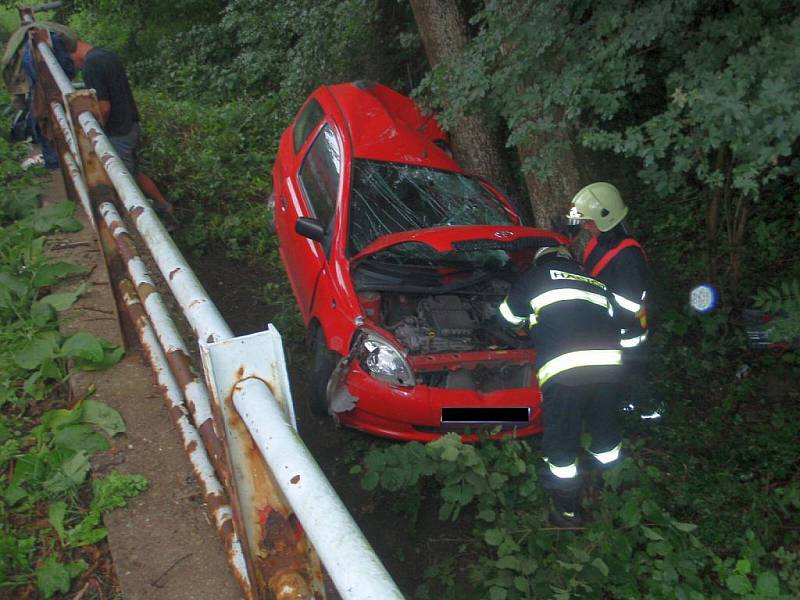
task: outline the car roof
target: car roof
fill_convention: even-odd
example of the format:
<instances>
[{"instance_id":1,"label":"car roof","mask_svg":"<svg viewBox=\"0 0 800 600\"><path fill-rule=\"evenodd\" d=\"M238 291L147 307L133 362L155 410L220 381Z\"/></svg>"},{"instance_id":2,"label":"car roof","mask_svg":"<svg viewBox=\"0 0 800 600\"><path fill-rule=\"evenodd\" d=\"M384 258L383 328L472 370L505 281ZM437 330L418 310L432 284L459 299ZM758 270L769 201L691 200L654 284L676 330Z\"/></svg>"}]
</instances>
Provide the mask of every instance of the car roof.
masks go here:
<instances>
[{"instance_id":1,"label":"car roof","mask_svg":"<svg viewBox=\"0 0 800 600\"><path fill-rule=\"evenodd\" d=\"M432 115L423 115L413 100L381 84L359 81L320 87L314 95L324 96L327 91L334 101L344 122L338 124L350 137L354 157L367 159L420 165L460 172L464 171L454 159L433 142L438 139L447 141L447 137ZM337 114L328 111L336 120ZM328 104L321 98L323 105Z\"/></svg>"}]
</instances>

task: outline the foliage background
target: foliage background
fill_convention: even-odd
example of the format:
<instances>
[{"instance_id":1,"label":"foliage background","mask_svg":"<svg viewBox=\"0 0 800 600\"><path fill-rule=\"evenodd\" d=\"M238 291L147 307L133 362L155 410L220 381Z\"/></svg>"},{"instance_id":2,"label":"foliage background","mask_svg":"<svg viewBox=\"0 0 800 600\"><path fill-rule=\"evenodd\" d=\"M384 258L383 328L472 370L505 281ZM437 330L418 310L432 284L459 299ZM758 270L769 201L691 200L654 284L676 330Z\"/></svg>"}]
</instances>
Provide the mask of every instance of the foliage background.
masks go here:
<instances>
[{"instance_id":1,"label":"foliage background","mask_svg":"<svg viewBox=\"0 0 800 600\"><path fill-rule=\"evenodd\" d=\"M612 180L631 206L630 225L647 250L652 272L653 357L652 390L668 400L668 418L657 431L645 431L634 419L625 423L635 458L625 464L626 481L594 482L602 506L593 534L579 539L534 534L544 526L535 484L535 447L485 445L469 450L447 441L430 449L378 445L362 466L366 485L408 509L420 489L441 500L445 519L459 512L475 536L453 553L477 565L469 580L485 598L524 597L538 580L552 597L593 597L599 588L612 597L628 597L625 586L652 580L655 587L636 589L644 597L672 597L670 585L686 597L770 597L800 593L797 563L798 408L796 347L761 354L747 347L742 309L754 303L780 317L775 328L784 340L798 338L800 222L800 92L800 3L788 0L561 1L459 1L473 39L463 56L429 71L408 2L395 0L179 0L170 4L137 0L73 0L59 14L92 42L121 52L135 83L146 132L145 167L178 206L183 246L279 266L264 204L271 187L270 168L279 135L310 91L320 84L370 78L414 95L451 126L463 112L481 111L504 130L511 154L533 136L550 141L540 153L513 166L552 174L573 153L586 180ZM459 594L459 565L445 561L434 566L420 595ZM689 287L706 280L720 289L719 307L706 316L687 307ZM605 568L617 560L593 536L616 536L624 530L635 560L630 570ZM501 489L466 491L469 472L501 473L520 493L511 498ZM490 502L502 527L480 516ZM269 293L289 299L288 286L277 286ZM528 533L507 529L521 518ZM637 517L631 505L650 507Z\"/></svg>"}]
</instances>

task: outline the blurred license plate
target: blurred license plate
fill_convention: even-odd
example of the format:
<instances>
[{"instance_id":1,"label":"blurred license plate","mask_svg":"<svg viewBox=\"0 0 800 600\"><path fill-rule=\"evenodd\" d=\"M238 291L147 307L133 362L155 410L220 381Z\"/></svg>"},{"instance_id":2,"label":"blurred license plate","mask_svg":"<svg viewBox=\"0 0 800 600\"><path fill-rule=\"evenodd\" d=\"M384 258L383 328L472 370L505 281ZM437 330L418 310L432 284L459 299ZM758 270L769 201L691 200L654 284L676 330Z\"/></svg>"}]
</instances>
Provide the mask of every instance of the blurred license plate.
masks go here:
<instances>
[{"instance_id":1,"label":"blurred license plate","mask_svg":"<svg viewBox=\"0 0 800 600\"><path fill-rule=\"evenodd\" d=\"M527 424L529 421L529 415L530 409L527 407L513 407L509 408L495 407L489 408L442 408L442 424Z\"/></svg>"}]
</instances>

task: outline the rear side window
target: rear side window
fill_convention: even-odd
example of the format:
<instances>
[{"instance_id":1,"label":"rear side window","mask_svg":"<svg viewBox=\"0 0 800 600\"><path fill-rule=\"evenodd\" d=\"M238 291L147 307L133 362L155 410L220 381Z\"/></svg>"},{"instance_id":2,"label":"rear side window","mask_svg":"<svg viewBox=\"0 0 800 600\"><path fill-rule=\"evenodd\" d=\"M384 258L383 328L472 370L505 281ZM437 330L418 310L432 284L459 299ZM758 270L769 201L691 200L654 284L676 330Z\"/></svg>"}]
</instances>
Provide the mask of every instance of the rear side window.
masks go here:
<instances>
[{"instance_id":1,"label":"rear side window","mask_svg":"<svg viewBox=\"0 0 800 600\"><path fill-rule=\"evenodd\" d=\"M299 151L313 130L321 121L324 115L324 111L320 105L316 100L312 100L303 110L299 116L293 131L293 140L295 154Z\"/></svg>"},{"instance_id":2,"label":"rear side window","mask_svg":"<svg viewBox=\"0 0 800 600\"><path fill-rule=\"evenodd\" d=\"M311 206L315 217L327 227L332 219L337 197L341 170L341 154L338 142L332 129L326 125L321 130L305 156L300 172L299 178L307 199Z\"/></svg>"}]
</instances>

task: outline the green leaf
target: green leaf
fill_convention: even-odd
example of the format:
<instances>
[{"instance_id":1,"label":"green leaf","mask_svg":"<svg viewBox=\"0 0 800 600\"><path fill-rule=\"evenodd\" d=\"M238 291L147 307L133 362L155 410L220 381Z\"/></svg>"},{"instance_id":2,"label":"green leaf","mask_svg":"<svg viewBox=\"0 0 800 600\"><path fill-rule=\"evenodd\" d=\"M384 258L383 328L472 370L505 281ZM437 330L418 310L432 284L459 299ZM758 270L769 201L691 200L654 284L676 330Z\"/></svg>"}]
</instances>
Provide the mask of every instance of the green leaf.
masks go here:
<instances>
[{"instance_id":1,"label":"green leaf","mask_svg":"<svg viewBox=\"0 0 800 600\"><path fill-rule=\"evenodd\" d=\"M625 524L629 526L637 525L641 519L641 514L638 501L631 499L626 502L621 511L620 515Z\"/></svg>"},{"instance_id":2,"label":"green leaf","mask_svg":"<svg viewBox=\"0 0 800 600\"><path fill-rule=\"evenodd\" d=\"M48 515L48 520L57 533L63 545L65 535L64 522L67 506L65 502L60 501L49 504Z\"/></svg>"},{"instance_id":3,"label":"green leaf","mask_svg":"<svg viewBox=\"0 0 800 600\"><path fill-rule=\"evenodd\" d=\"M726 580L726 586L735 593L742 595L752 592L752 586L748 578L740 574L736 573L729 576Z\"/></svg>"},{"instance_id":4,"label":"green leaf","mask_svg":"<svg viewBox=\"0 0 800 600\"><path fill-rule=\"evenodd\" d=\"M44 326L56 317L56 312L52 305L39 301L35 301L31 305L30 315L35 325Z\"/></svg>"},{"instance_id":5,"label":"green leaf","mask_svg":"<svg viewBox=\"0 0 800 600\"><path fill-rule=\"evenodd\" d=\"M772 571L766 571L761 573L758 577L756 585L756 593L759 598L776 598L780 596L780 585L777 575Z\"/></svg>"},{"instance_id":6,"label":"green leaf","mask_svg":"<svg viewBox=\"0 0 800 600\"><path fill-rule=\"evenodd\" d=\"M665 540L663 536L653 529L643 525L641 527L642 531L646 538L654 541L658 541Z\"/></svg>"},{"instance_id":7,"label":"green leaf","mask_svg":"<svg viewBox=\"0 0 800 600\"><path fill-rule=\"evenodd\" d=\"M69 547L78 547L95 544L107 537L108 531L105 527L99 526L97 522L84 520L77 526L66 533L66 545Z\"/></svg>"},{"instance_id":8,"label":"green leaf","mask_svg":"<svg viewBox=\"0 0 800 600\"><path fill-rule=\"evenodd\" d=\"M74 454L71 458L67 459L53 475L43 484L46 491L50 493L57 493L77 488L85 479L90 467L87 455L82 450Z\"/></svg>"},{"instance_id":9,"label":"green leaf","mask_svg":"<svg viewBox=\"0 0 800 600\"><path fill-rule=\"evenodd\" d=\"M15 484L11 484L4 490L3 497L4 501L10 506L14 506L21 500L29 495L27 491L19 485Z\"/></svg>"},{"instance_id":10,"label":"green leaf","mask_svg":"<svg viewBox=\"0 0 800 600\"><path fill-rule=\"evenodd\" d=\"M590 556L584 549L576 546L569 546L568 548L575 558L575 560L582 563L589 562Z\"/></svg>"},{"instance_id":11,"label":"green leaf","mask_svg":"<svg viewBox=\"0 0 800 600\"><path fill-rule=\"evenodd\" d=\"M38 301L51 305L56 311L65 310L73 305L77 300L81 296L86 292L87 286L85 282L72 292L55 293L44 297Z\"/></svg>"},{"instance_id":12,"label":"green leaf","mask_svg":"<svg viewBox=\"0 0 800 600\"><path fill-rule=\"evenodd\" d=\"M26 342L20 350L15 354L14 359L15 363L24 369L32 370L37 368L44 363L46 359L54 357L58 345L59 337L58 333L50 331L51 332L42 332Z\"/></svg>"},{"instance_id":13,"label":"green leaf","mask_svg":"<svg viewBox=\"0 0 800 600\"><path fill-rule=\"evenodd\" d=\"M82 421L85 423L89 423L99 426L107 435L113 436L119 433L125 432L126 428L123 420L119 412L113 408L103 403L91 400L85 400L82 404L83 408Z\"/></svg>"},{"instance_id":14,"label":"green leaf","mask_svg":"<svg viewBox=\"0 0 800 600\"><path fill-rule=\"evenodd\" d=\"M38 209L27 219L34 230L41 233L46 233L54 230L58 230L66 232L76 232L81 230L82 226L73 216L75 209L75 205L67 200L59 203L51 205Z\"/></svg>"},{"instance_id":15,"label":"green leaf","mask_svg":"<svg viewBox=\"0 0 800 600\"><path fill-rule=\"evenodd\" d=\"M453 462L457 460L459 455L459 448L452 445L447 445L443 450L441 456L442 459L449 462Z\"/></svg>"},{"instance_id":16,"label":"green leaf","mask_svg":"<svg viewBox=\"0 0 800 600\"><path fill-rule=\"evenodd\" d=\"M530 586L527 578L520 576L516 576L513 581L515 589L527 595L530 590Z\"/></svg>"},{"instance_id":17,"label":"green leaf","mask_svg":"<svg viewBox=\"0 0 800 600\"><path fill-rule=\"evenodd\" d=\"M82 274L86 273L86 269L80 265L64 262L55 262L46 264L38 268L35 273L32 280L32 285L37 288L53 285L59 280L72 275Z\"/></svg>"},{"instance_id":18,"label":"green leaf","mask_svg":"<svg viewBox=\"0 0 800 600\"><path fill-rule=\"evenodd\" d=\"M380 477L378 473L373 471L370 471L365 475L361 481L361 487L367 491L371 491L375 489L380 481Z\"/></svg>"},{"instance_id":19,"label":"green leaf","mask_svg":"<svg viewBox=\"0 0 800 600\"><path fill-rule=\"evenodd\" d=\"M84 425L78 424L66 426L56 431L53 439L55 447L77 451L85 451L88 455L108 450L110 446L108 442L103 436Z\"/></svg>"},{"instance_id":20,"label":"green leaf","mask_svg":"<svg viewBox=\"0 0 800 600\"><path fill-rule=\"evenodd\" d=\"M35 571L37 586L39 590L46 598L51 598L56 592L65 593L69 592L71 585L71 581L85 571L88 565L82 560L72 563L65 564L58 562L57 558L51 555L47 557Z\"/></svg>"},{"instance_id":21,"label":"green leaf","mask_svg":"<svg viewBox=\"0 0 800 600\"><path fill-rule=\"evenodd\" d=\"M30 289L29 283L24 279L15 276L5 272L0 272L0 287L10 291L17 295L18 297L22 297L26 295Z\"/></svg>"},{"instance_id":22,"label":"green leaf","mask_svg":"<svg viewBox=\"0 0 800 600\"><path fill-rule=\"evenodd\" d=\"M516 556L509 555L500 558L495 564L498 569L507 569L518 570L520 565L519 560Z\"/></svg>"},{"instance_id":23,"label":"green leaf","mask_svg":"<svg viewBox=\"0 0 800 600\"><path fill-rule=\"evenodd\" d=\"M485 542L491 546L497 546L501 544L505 538L506 534L505 530L499 529L488 529L484 534L484 538Z\"/></svg>"},{"instance_id":24,"label":"green leaf","mask_svg":"<svg viewBox=\"0 0 800 600\"><path fill-rule=\"evenodd\" d=\"M496 518L495 510L487 509L483 509L478 513L477 518L484 521L489 522L494 522Z\"/></svg>"},{"instance_id":25,"label":"green leaf","mask_svg":"<svg viewBox=\"0 0 800 600\"><path fill-rule=\"evenodd\" d=\"M489 596L490 600L506 600L508 592L507 589L501 587L495 586L491 586Z\"/></svg>"},{"instance_id":26,"label":"green leaf","mask_svg":"<svg viewBox=\"0 0 800 600\"><path fill-rule=\"evenodd\" d=\"M85 371L101 370L109 368L119 362L124 355L124 348L115 346L106 341L101 338L96 338L99 340L103 350L102 358L99 360L89 360L81 358L75 358L75 367Z\"/></svg>"},{"instance_id":27,"label":"green leaf","mask_svg":"<svg viewBox=\"0 0 800 600\"><path fill-rule=\"evenodd\" d=\"M735 570L739 573L745 575L749 574L751 571L751 564L749 560L743 559L739 559L741 560L737 560Z\"/></svg>"},{"instance_id":28,"label":"green leaf","mask_svg":"<svg viewBox=\"0 0 800 600\"><path fill-rule=\"evenodd\" d=\"M68 338L63 344L61 348L61 355L65 357L74 358L80 358L92 362L98 362L102 360L103 356L103 347L98 337L82 331L79 331Z\"/></svg>"},{"instance_id":29,"label":"green leaf","mask_svg":"<svg viewBox=\"0 0 800 600\"><path fill-rule=\"evenodd\" d=\"M670 522L674 528L681 532L688 533L695 531L697 529L697 525L690 523L681 522L675 521Z\"/></svg>"},{"instance_id":30,"label":"green leaf","mask_svg":"<svg viewBox=\"0 0 800 600\"><path fill-rule=\"evenodd\" d=\"M599 570L606 578L609 574L609 569L606 563L599 557L592 560L590 564Z\"/></svg>"},{"instance_id":31,"label":"green leaf","mask_svg":"<svg viewBox=\"0 0 800 600\"><path fill-rule=\"evenodd\" d=\"M68 571L64 565L58 562L54 556L48 556L36 571L37 587L46 599L52 597L56 592L67 593L70 589L71 580Z\"/></svg>"}]
</instances>

